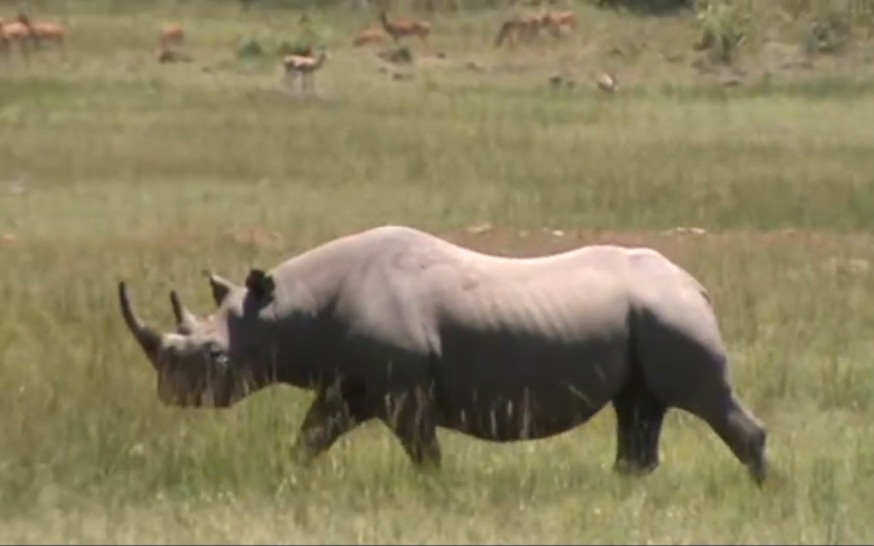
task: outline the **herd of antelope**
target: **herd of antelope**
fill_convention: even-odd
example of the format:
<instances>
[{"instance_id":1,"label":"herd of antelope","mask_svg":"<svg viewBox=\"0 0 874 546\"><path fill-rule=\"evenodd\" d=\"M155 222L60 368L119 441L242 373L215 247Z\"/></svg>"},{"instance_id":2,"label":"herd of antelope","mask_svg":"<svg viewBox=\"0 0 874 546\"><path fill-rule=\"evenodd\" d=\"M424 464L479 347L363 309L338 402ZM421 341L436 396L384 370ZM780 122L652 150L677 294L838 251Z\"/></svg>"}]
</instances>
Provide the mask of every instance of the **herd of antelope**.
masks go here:
<instances>
[{"instance_id":1,"label":"herd of antelope","mask_svg":"<svg viewBox=\"0 0 874 546\"><path fill-rule=\"evenodd\" d=\"M557 38L566 32L576 29L576 14L572 11L542 11L538 13L515 15L501 22L495 44L499 46L506 42L515 44L519 41L529 42L540 34L544 30ZM390 39L396 43L403 37L414 36L425 42L431 32L431 26L429 22L416 19L399 19L389 20L386 12L381 12L379 17L380 27L372 26L363 30L353 37L352 44L356 46L385 43Z\"/></svg>"},{"instance_id":2,"label":"herd of antelope","mask_svg":"<svg viewBox=\"0 0 874 546\"><path fill-rule=\"evenodd\" d=\"M576 29L576 14L572 11L541 11L537 13L515 15L500 23L494 45L529 43L545 31L557 38ZM0 17L0 53L17 46L25 56L31 47L38 47L46 42L64 46L65 30L60 24L44 21L33 20L21 11L12 22L6 22ZM398 45L403 38L414 37L426 44L433 28L429 22L417 19L391 18L382 10L378 16L379 26L372 26L358 33L352 40L352 45L358 47L391 41ZM329 59L326 51L317 52L311 46L306 49L283 57L281 62L285 80L293 82L300 75L303 90L314 89L314 75ZM160 32L158 62L191 61L180 49L185 40L185 29L178 23L164 25ZM602 90L611 91L616 87L612 76L601 74L597 83Z\"/></svg>"},{"instance_id":3,"label":"herd of antelope","mask_svg":"<svg viewBox=\"0 0 874 546\"><path fill-rule=\"evenodd\" d=\"M504 20L499 26L494 46L499 47L506 43L511 46L520 43L530 44L544 31L557 39L568 33L575 31L577 26L577 17L575 12L568 10L541 10L536 13L516 14ZM389 20L385 12L381 12L379 19L381 27L371 26L361 31L352 38L352 46L359 47L374 44L382 44L391 39L396 44L404 37L417 37L425 43L431 32L430 22L414 19L399 19ZM613 93L617 87L616 78L611 74L602 71L596 78L597 87L603 91Z\"/></svg>"}]
</instances>

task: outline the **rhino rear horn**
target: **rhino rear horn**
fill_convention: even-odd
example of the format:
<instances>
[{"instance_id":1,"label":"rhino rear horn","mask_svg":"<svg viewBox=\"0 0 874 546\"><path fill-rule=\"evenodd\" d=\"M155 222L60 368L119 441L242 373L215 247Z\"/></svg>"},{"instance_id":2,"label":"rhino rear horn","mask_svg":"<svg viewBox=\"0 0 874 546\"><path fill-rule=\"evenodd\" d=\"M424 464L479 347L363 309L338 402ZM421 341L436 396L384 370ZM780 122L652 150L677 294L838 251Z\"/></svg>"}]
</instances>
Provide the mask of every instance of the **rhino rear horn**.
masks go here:
<instances>
[{"instance_id":1,"label":"rhino rear horn","mask_svg":"<svg viewBox=\"0 0 874 546\"><path fill-rule=\"evenodd\" d=\"M154 329L142 323L132 308L130 302L127 291L126 282L119 282L118 292L121 310L123 317L128 328L134 336L152 363L156 366L156 359L162 343L162 337L160 333Z\"/></svg>"},{"instance_id":2,"label":"rhino rear horn","mask_svg":"<svg viewBox=\"0 0 874 546\"><path fill-rule=\"evenodd\" d=\"M207 270L203 270L203 274L208 277L209 282L211 286L213 298L216 306L220 306L231 291L232 291L237 287L233 283Z\"/></svg>"},{"instance_id":3,"label":"rhino rear horn","mask_svg":"<svg viewBox=\"0 0 874 546\"><path fill-rule=\"evenodd\" d=\"M170 300L177 326L177 331L181 334L188 334L192 333L197 322L195 315L186 309L182 303L176 291L173 289L170 293Z\"/></svg>"}]
</instances>

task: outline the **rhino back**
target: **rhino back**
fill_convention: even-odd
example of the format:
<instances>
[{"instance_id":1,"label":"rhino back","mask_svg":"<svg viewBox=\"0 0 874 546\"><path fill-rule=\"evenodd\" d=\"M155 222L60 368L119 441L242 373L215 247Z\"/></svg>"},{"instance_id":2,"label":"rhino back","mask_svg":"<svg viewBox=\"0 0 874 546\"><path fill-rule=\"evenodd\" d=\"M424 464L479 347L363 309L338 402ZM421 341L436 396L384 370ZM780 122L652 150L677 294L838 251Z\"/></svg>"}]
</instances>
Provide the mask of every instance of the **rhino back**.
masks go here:
<instances>
[{"instance_id":1,"label":"rhino back","mask_svg":"<svg viewBox=\"0 0 874 546\"><path fill-rule=\"evenodd\" d=\"M277 269L277 273L305 279L316 300L332 301L332 320L337 336L325 350L346 375L361 375L376 392L394 382L429 376L436 380L445 425L488 439L515 439L521 436L541 437L560 432L590 417L608 402L624 384L629 372L629 312L635 305L669 305L671 295L663 303L652 295L681 292L692 285L687 274L656 253L605 245L586 247L556 255L524 259L486 255L409 228L383 227L340 239L295 258Z\"/></svg>"}]
</instances>

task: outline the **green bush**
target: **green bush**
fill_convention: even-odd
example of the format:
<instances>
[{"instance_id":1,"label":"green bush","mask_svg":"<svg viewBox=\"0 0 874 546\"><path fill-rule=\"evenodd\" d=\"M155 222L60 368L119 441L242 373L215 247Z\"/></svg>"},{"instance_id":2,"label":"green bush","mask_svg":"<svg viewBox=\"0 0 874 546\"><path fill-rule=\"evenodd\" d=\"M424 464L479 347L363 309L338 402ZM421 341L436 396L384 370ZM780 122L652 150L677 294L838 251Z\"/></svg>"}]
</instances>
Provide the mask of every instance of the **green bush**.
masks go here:
<instances>
[{"instance_id":1,"label":"green bush","mask_svg":"<svg viewBox=\"0 0 874 546\"><path fill-rule=\"evenodd\" d=\"M852 22L848 13L830 9L814 16L812 22L803 34L803 46L806 52L811 54L820 53L832 54L839 53L845 49L850 42L852 34Z\"/></svg>"},{"instance_id":2,"label":"green bush","mask_svg":"<svg viewBox=\"0 0 874 546\"><path fill-rule=\"evenodd\" d=\"M708 51L712 61L729 64L736 58L740 46L744 41L746 36L744 28L749 19L749 15L742 12L739 5L729 0L699 0L696 5L697 21L701 31L700 37L694 49Z\"/></svg>"}]
</instances>

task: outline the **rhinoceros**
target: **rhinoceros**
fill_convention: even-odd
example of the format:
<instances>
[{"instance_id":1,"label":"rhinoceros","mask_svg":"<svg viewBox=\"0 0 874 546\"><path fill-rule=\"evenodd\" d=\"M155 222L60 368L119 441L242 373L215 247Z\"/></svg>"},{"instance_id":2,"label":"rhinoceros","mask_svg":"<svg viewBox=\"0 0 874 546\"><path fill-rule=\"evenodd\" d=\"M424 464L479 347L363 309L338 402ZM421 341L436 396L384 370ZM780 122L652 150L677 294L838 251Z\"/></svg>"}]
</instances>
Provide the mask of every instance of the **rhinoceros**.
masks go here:
<instances>
[{"instance_id":1,"label":"rhinoceros","mask_svg":"<svg viewBox=\"0 0 874 546\"><path fill-rule=\"evenodd\" d=\"M292 452L299 462L306 465L359 424L375 419L386 423L416 467L439 467L442 455L435 429L443 427L486 441L509 442L548 438L580 426L611 402L616 415L617 443L613 469L622 474L647 474L660 465L659 438L667 408L680 408L703 419L724 442L758 485L766 479L765 426L741 403L730 384L727 354L707 290L692 276L654 249L595 244L548 256L515 258L483 254L414 228L387 225L344 236L292 257L271 270L252 269L242 286L205 269L217 310L203 319L186 309L175 291L169 292L177 330L164 334L143 323L132 309L124 280L118 286L122 317L157 372L157 394L164 403L186 407L227 407L270 384L281 383L315 391L315 397L304 418Z\"/></svg>"}]
</instances>

